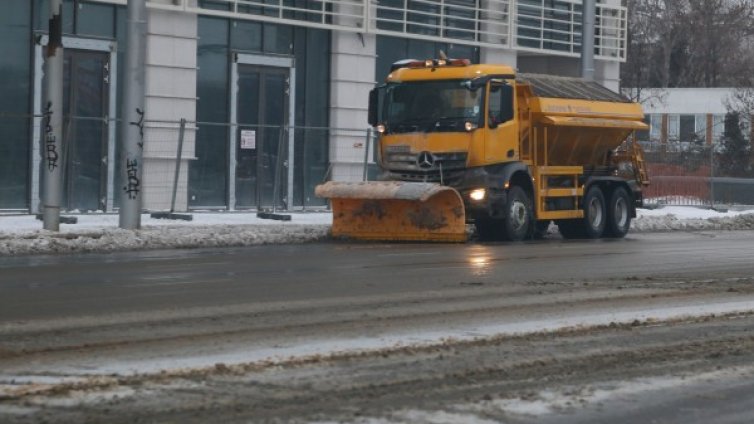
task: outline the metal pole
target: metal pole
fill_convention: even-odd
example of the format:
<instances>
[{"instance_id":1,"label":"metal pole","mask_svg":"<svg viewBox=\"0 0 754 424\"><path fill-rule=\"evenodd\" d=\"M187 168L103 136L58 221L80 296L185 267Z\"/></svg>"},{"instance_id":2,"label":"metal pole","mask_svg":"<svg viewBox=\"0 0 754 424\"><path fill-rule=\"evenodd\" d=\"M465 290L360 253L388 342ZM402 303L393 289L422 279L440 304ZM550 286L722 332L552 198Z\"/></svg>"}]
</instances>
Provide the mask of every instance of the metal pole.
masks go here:
<instances>
[{"instance_id":1,"label":"metal pole","mask_svg":"<svg viewBox=\"0 0 754 424\"><path fill-rule=\"evenodd\" d=\"M363 181L367 181L368 171L368 159L370 146L371 136L371 128L368 128L367 131L366 135L365 148L365 152L363 166Z\"/></svg>"},{"instance_id":2,"label":"metal pole","mask_svg":"<svg viewBox=\"0 0 754 424\"><path fill-rule=\"evenodd\" d=\"M171 213L175 212L175 207L177 188L178 184L181 165L184 138L186 122L185 118L181 118L180 123L178 144L177 153L177 159L174 177L174 181L170 211Z\"/></svg>"},{"instance_id":3,"label":"metal pole","mask_svg":"<svg viewBox=\"0 0 754 424\"><path fill-rule=\"evenodd\" d=\"M63 157L63 88L64 66L64 52L62 42L62 0L50 0L50 14L48 43L45 54L46 58L46 92L47 100L44 113L44 152L45 170L43 178L43 200L42 205L43 229L53 231L59 231L62 190L64 176Z\"/></svg>"},{"instance_id":4,"label":"metal pole","mask_svg":"<svg viewBox=\"0 0 754 424\"><path fill-rule=\"evenodd\" d=\"M582 37L581 60L581 77L589 81L593 81L595 72L594 63L594 48L595 26L595 15L596 9L595 0L584 0L582 12Z\"/></svg>"},{"instance_id":5,"label":"metal pole","mask_svg":"<svg viewBox=\"0 0 754 424\"><path fill-rule=\"evenodd\" d=\"M140 221L143 162L143 146L145 82L145 63L147 20L146 0L128 0L128 17L125 89L122 111L123 124L121 128L121 155L123 162L120 168L121 180L124 184L121 193L121 200L119 220L120 228L127 229L140 229Z\"/></svg>"},{"instance_id":6,"label":"metal pole","mask_svg":"<svg viewBox=\"0 0 754 424\"><path fill-rule=\"evenodd\" d=\"M714 149L714 145L711 145L710 150L710 208L714 208L715 203L714 180L715 173L714 170L715 166Z\"/></svg>"},{"instance_id":7,"label":"metal pole","mask_svg":"<svg viewBox=\"0 0 754 424\"><path fill-rule=\"evenodd\" d=\"M279 197L279 186L281 175L282 165L285 145L284 142L285 129L282 125L280 128L279 136L276 162L274 178L273 182L272 211L274 214L277 209L277 204Z\"/></svg>"},{"instance_id":8,"label":"metal pole","mask_svg":"<svg viewBox=\"0 0 754 424\"><path fill-rule=\"evenodd\" d=\"M302 158L303 164L301 165L302 169L302 210L305 211L307 210L308 184L307 172L308 160L308 149L307 149L309 130L304 129L302 133L302 141L303 139L302 148Z\"/></svg>"}]
</instances>

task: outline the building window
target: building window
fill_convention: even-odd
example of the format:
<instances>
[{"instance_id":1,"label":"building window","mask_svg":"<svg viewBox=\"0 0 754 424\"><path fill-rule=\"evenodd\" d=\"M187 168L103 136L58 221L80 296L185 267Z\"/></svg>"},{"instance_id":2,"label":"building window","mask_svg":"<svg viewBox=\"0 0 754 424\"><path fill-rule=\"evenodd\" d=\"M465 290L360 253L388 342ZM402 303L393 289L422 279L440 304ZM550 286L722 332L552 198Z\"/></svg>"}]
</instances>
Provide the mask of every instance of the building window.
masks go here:
<instances>
[{"instance_id":1,"label":"building window","mask_svg":"<svg viewBox=\"0 0 754 424\"><path fill-rule=\"evenodd\" d=\"M421 60L438 57L439 51L442 50L451 58L463 58L468 59L473 63L479 63L479 48L474 46L458 44L393 37L381 36L377 36L377 46L376 75L377 81L383 81L388 74L391 66L396 61L409 58Z\"/></svg>"},{"instance_id":2,"label":"building window","mask_svg":"<svg viewBox=\"0 0 754 424\"><path fill-rule=\"evenodd\" d=\"M646 130L642 130L636 131L635 136L636 134L636 140L642 142L646 142L650 141L650 137L651 125L651 115L647 114L644 117L643 122L648 125L650 129Z\"/></svg>"},{"instance_id":3,"label":"building window","mask_svg":"<svg viewBox=\"0 0 754 424\"><path fill-rule=\"evenodd\" d=\"M706 139L707 129L707 114L696 114L695 117L695 132L698 140L702 143L706 143L709 141Z\"/></svg>"},{"instance_id":4,"label":"building window","mask_svg":"<svg viewBox=\"0 0 754 424\"><path fill-rule=\"evenodd\" d=\"M661 138L662 130L662 114L650 114L650 141L655 142L659 142Z\"/></svg>"},{"instance_id":5,"label":"building window","mask_svg":"<svg viewBox=\"0 0 754 424\"><path fill-rule=\"evenodd\" d=\"M668 114L668 142L678 142L680 134L680 115L676 114Z\"/></svg>"},{"instance_id":6,"label":"building window","mask_svg":"<svg viewBox=\"0 0 754 424\"><path fill-rule=\"evenodd\" d=\"M713 124L712 133L713 143L718 143L723 135L724 129L724 121L725 115L721 114L713 115Z\"/></svg>"},{"instance_id":7,"label":"building window","mask_svg":"<svg viewBox=\"0 0 754 424\"><path fill-rule=\"evenodd\" d=\"M679 141L684 142L693 142L696 140L695 115L679 115Z\"/></svg>"}]
</instances>

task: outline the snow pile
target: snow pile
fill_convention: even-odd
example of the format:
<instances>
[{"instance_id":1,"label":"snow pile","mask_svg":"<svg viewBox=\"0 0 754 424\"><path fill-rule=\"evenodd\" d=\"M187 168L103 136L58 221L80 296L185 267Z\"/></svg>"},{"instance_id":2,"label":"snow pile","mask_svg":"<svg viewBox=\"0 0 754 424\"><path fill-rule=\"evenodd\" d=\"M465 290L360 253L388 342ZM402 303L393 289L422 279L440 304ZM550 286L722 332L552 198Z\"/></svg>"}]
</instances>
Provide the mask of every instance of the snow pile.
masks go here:
<instances>
[{"instance_id":1,"label":"snow pile","mask_svg":"<svg viewBox=\"0 0 754 424\"><path fill-rule=\"evenodd\" d=\"M637 211L637 218L632 221L631 232L692 231L709 230L754 230L754 214L749 211L741 211L719 212L709 209L702 209L691 207L668 207L663 209L651 210L641 209Z\"/></svg>"},{"instance_id":2,"label":"snow pile","mask_svg":"<svg viewBox=\"0 0 754 424\"><path fill-rule=\"evenodd\" d=\"M12 235L0 233L0 255L13 255L59 253L104 252L123 250L214 247L223 246L244 246L279 243L302 243L322 240L327 238L329 231L329 225L305 225L289 224L276 226L270 225L257 225L235 226L227 225L197 226L146 227L141 230L133 231L114 228L105 228L98 230L88 230L62 233L58 234L41 230L30 233L17 233Z\"/></svg>"},{"instance_id":3,"label":"snow pile","mask_svg":"<svg viewBox=\"0 0 754 424\"><path fill-rule=\"evenodd\" d=\"M108 252L121 250L249 246L251 245L312 242L327 239L332 218L330 213L293 214L291 222L263 220L250 213L209 213L207 214L194 214L194 221L176 221L152 219L145 214L142 219L143 228L136 231L118 229L118 216L99 214L77 216L79 223L70 225L62 224L60 233L41 230L42 223L29 215L0 217L0 256L9 255L97 252Z\"/></svg>"}]
</instances>

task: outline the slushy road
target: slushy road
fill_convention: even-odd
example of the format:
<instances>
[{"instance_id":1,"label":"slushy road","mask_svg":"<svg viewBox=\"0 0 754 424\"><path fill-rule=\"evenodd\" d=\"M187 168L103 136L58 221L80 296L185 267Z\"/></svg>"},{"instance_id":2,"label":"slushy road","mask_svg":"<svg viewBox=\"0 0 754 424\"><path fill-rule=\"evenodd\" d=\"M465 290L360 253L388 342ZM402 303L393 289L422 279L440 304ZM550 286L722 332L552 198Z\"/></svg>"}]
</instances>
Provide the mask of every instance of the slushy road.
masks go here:
<instances>
[{"instance_id":1,"label":"slushy road","mask_svg":"<svg viewBox=\"0 0 754 424\"><path fill-rule=\"evenodd\" d=\"M58 256L0 258L0 422L99 422L318 421L353 422L609 422L636 422L656 417L662 422L744 422L752 417L750 375L754 349L754 232L741 231L628 235L624 240L565 241L558 238L522 243L444 245L364 243L333 243Z\"/></svg>"}]
</instances>

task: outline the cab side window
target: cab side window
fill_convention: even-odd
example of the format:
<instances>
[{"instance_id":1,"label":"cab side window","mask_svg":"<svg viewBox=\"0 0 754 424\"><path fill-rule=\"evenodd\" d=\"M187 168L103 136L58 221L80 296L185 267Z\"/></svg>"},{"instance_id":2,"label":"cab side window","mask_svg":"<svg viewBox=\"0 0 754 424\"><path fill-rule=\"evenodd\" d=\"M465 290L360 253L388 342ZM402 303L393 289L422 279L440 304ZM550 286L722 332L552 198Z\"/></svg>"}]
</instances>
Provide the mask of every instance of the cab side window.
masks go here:
<instances>
[{"instance_id":1,"label":"cab side window","mask_svg":"<svg viewBox=\"0 0 754 424\"><path fill-rule=\"evenodd\" d=\"M491 81L490 86L488 109L488 122L490 128L494 128L503 123L514 119L513 100L513 87L501 81Z\"/></svg>"},{"instance_id":2,"label":"cab side window","mask_svg":"<svg viewBox=\"0 0 754 424\"><path fill-rule=\"evenodd\" d=\"M490 86L490 89L488 105L488 125L490 128L494 128L503 122L502 109L502 95L501 84L493 82Z\"/></svg>"}]
</instances>

